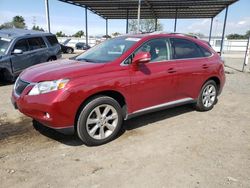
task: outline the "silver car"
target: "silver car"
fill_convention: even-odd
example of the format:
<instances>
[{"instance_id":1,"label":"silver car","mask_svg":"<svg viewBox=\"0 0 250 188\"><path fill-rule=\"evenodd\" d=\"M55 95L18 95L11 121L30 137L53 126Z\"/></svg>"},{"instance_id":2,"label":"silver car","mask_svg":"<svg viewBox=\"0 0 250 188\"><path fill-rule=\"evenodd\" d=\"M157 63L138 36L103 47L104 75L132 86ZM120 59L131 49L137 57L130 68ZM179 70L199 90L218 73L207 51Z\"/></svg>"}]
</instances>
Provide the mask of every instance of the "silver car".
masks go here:
<instances>
[{"instance_id":1,"label":"silver car","mask_svg":"<svg viewBox=\"0 0 250 188\"><path fill-rule=\"evenodd\" d=\"M0 75L1 79L10 81L14 81L17 76L25 69L31 66L41 63L55 60L61 57L61 49L60 45L57 40L56 36L50 33L21 29L2 29L0 32Z\"/></svg>"}]
</instances>

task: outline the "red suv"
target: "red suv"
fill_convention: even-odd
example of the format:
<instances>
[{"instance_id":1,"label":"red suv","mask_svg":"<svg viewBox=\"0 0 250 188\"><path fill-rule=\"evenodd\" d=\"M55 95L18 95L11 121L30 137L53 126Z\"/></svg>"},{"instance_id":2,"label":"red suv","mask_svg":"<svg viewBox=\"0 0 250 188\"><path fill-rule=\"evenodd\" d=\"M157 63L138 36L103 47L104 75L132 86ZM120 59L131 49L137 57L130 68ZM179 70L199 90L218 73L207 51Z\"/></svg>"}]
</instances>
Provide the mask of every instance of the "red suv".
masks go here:
<instances>
[{"instance_id":1,"label":"red suv","mask_svg":"<svg viewBox=\"0 0 250 188\"><path fill-rule=\"evenodd\" d=\"M217 97L221 92L225 82L224 67L220 56L203 41L180 34L146 34L144 35L127 35L108 40L90 49L73 60L60 60L34 66L25 70L16 81L12 96L12 102L21 112L46 126L63 131L74 130L82 141L88 145L100 145L114 139L121 128L123 121L135 116L158 110L192 102L199 111L211 110L217 101Z\"/></svg>"}]
</instances>

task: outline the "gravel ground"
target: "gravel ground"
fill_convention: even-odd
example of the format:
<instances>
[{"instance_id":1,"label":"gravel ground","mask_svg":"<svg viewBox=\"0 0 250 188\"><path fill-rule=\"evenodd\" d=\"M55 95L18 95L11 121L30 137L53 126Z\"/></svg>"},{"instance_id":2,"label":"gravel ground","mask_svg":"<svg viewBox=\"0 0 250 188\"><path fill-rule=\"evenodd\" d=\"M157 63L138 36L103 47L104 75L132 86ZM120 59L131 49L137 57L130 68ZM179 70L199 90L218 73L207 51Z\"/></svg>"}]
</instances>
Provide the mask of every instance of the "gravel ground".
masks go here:
<instances>
[{"instance_id":1,"label":"gravel ground","mask_svg":"<svg viewBox=\"0 0 250 188\"><path fill-rule=\"evenodd\" d=\"M250 74L229 70L231 74L227 74L227 81L223 92L213 110L206 112L197 112L189 105L179 107L135 118L124 123L126 130L114 141L105 145L97 147L87 147L75 136L66 136L50 130L41 129L37 130L33 128L31 120L13 109L10 100L12 85L1 84L0 89L0 177L1 187L133 187L209 187L213 188L220 187L250 187L250 104Z\"/></svg>"}]
</instances>

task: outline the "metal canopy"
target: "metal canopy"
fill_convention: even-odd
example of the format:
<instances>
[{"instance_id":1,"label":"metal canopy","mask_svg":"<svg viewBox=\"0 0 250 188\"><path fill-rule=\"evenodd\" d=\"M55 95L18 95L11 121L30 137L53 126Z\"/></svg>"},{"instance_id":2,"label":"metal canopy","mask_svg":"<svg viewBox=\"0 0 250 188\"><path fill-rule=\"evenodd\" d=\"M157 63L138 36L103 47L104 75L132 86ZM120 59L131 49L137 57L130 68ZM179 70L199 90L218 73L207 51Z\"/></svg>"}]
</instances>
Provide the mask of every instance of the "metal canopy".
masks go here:
<instances>
[{"instance_id":1,"label":"metal canopy","mask_svg":"<svg viewBox=\"0 0 250 188\"><path fill-rule=\"evenodd\" d=\"M213 18L220 13L223 9L239 0L141 0L141 19L151 19L155 18L160 19L164 19L178 18L184 19L201 18ZM85 7L94 13L106 19L137 19L138 0L58 0L60 1L72 4L81 7Z\"/></svg>"}]
</instances>

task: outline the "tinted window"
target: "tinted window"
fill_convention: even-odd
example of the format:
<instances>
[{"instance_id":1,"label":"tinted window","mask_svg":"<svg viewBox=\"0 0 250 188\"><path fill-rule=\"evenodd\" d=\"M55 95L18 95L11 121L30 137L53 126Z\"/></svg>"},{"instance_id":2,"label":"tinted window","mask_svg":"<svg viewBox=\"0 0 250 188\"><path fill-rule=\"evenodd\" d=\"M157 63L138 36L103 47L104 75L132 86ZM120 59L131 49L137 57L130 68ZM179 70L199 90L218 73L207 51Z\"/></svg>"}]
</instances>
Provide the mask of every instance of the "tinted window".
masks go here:
<instances>
[{"instance_id":1,"label":"tinted window","mask_svg":"<svg viewBox=\"0 0 250 188\"><path fill-rule=\"evenodd\" d=\"M212 53L208 50L201 46L199 46L202 52L204 57L208 57L212 55Z\"/></svg>"},{"instance_id":2,"label":"tinted window","mask_svg":"<svg viewBox=\"0 0 250 188\"><path fill-rule=\"evenodd\" d=\"M52 46L56 45L57 43L58 45L58 41L56 37L57 36L46 36L47 39L51 45Z\"/></svg>"},{"instance_id":3,"label":"tinted window","mask_svg":"<svg viewBox=\"0 0 250 188\"><path fill-rule=\"evenodd\" d=\"M172 51L173 57L171 58L176 59L181 59L192 58L203 57L203 55L201 51L195 43L188 40L175 38L173 39L171 39Z\"/></svg>"},{"instance_id":4,"label":"tinted window","mask_svg":"<svg viewBox=\"0 0 250 188\"><path fill-rule=\"evenodd\" d=\"M14 52L15 49L19 49L23 51L24 52L29 50L29 47L26 39L22 39L18 41L17 41L13 49Z\"/></svg>"},{"instance_id":5,"label":"tinted window","mask_svg":"<svg viewBox=\"0 0 250 188\"><path fill-rule=\"evenodd\" d=\"M40 37L36 37L32 38L29 38L28 41L30 49L30 50L34 50L46 47L46 46L42 38Z\"/></svg>"},{"instance_id":6,"label":"tinted window","mask_svg":"<svg viewBox=\"0 0 250 188\"><path fill-rule=\"evenodd\" d=\"M169 52L167 44L167 41L164 39L153 39L155 40L151 40L143 45L137 50L136 50L135 54L137 54L139 52L149 52L151 56L151 62L157 62L167 60L169 60Z\"/></svg>"}]
</instances>

